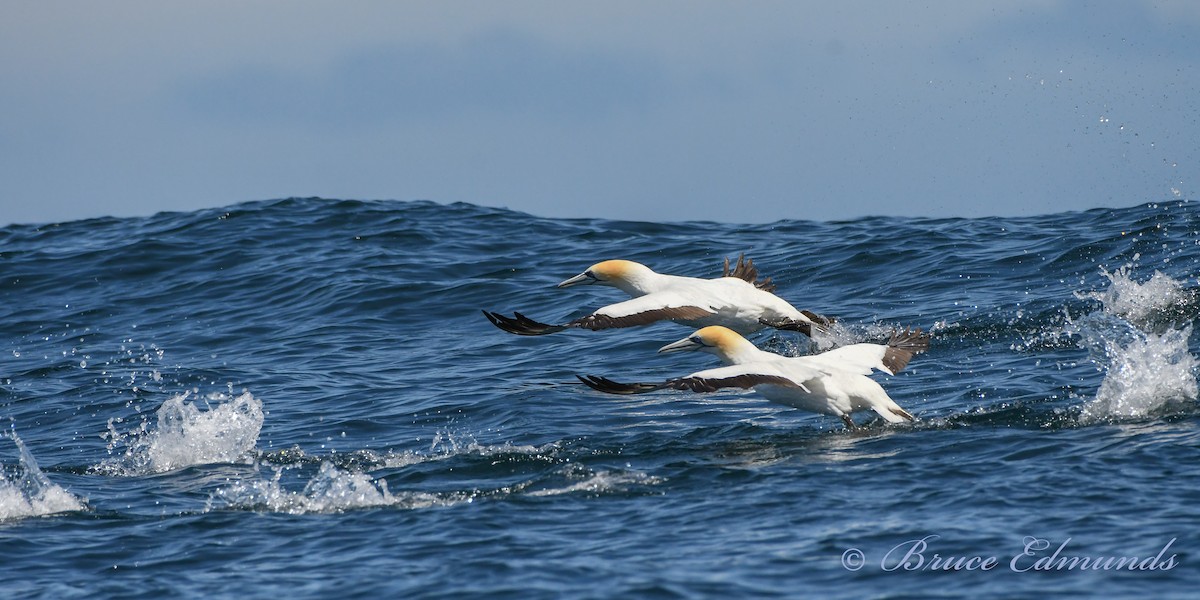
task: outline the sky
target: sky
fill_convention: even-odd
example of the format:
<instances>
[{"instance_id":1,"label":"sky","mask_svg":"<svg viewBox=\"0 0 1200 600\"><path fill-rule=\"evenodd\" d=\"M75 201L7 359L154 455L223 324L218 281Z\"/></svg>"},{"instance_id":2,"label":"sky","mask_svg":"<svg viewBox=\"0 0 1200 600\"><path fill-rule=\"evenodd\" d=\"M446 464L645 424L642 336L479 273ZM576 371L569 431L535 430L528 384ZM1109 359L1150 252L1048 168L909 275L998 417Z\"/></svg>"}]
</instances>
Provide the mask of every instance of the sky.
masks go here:
<instances>
[{"instance_id":1,"label":"sky","mask_svg":"<svg viewBox=\"0 0 1200 600\"><path fill-rule=\"evenodd\" d=\"M1182 0L960 2L804 1L409 2L272 0L141 1L0 0L0 225L185 211L291 196L474 203L553 217L758 223L787 219L839 220L871 215L950 217L1017 216L1195 198L1200 184L1200 3Z\"/></svg>"}]
</instances>

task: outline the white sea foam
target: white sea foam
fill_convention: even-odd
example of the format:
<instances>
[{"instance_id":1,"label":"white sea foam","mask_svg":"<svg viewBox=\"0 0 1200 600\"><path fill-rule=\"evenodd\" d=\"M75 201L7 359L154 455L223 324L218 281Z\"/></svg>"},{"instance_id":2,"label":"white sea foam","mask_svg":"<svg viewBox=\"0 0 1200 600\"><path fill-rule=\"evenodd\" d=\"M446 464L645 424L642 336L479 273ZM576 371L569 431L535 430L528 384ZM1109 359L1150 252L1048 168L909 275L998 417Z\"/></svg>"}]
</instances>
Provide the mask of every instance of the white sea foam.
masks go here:
<instances>
[{"instance_id":1,"label":"white sea foam","mask_svg":"<svg viewBox=\"0 0 1200 600\"><path fill-rule=\"evenodd\" d=\"M0 468L0 522L59 513L85 510L86 502L48 480L14 431L0 437L9 437L15 444L19 452L19 468L10 475Z\"/></svg>"},{"instance_id":2,"label":"white sea foam","mask_svg":"<svg viewBox=\"0 0 1200 600\"><path fill-rule=\"evenodd\" d=\"M293 514L332 513L355 509L389 506L408 508L423 508L435 506L447 506L472 500L471 494L455 494L444 496L421 492L405 492L393 494L382 479L374 479L360 471L346 471L325 460L321 465L317 474L299 491L286 490L280 481L283 470L277 470L273 479L256 479L236 482L213 493L207 504L207 510L222 509L246 509Z\"/></svg>"},{"instance_id":3,"label":"white sea foam","mask_svg":"<svg viewBox=\"0 0 1200 600\"><path fill-rule=\"evenodd\" d=\"M1111 272L1103 271L1111 283L1107 290L1080 295L1103 302L1103 311L1074 319L1068 318L1066 332L1079 336L1081 345L1090 351L1094 361L1106 373L1095 398L1083 406L1081 418L1084 422L1145 417L1178 402L1193 401L1198 397L1196 371L1200 363L1189 351L1188 342L1192 332L1192 326L1155 331L1152 322L1154 316L1176 308L1188 298L1180 282L1156 271L1150 279L1142 283L1133 280L1127 267Z\"/></svg>"},{"instance_id":4,"label":"white sea foam","mask_svg":"<svg viewBox=\"0 0 1200 600\"><path fill-rule=\"evenodd\" d=\"M164 402L157 412L154 427L144 420L134 431L123 433L117 430L115 421L110 421L108 434L110 454L119 446L125 446L124 454L99 466L100 471L122 475L133 475L174 470L200 464L249 462L264 421L263 403L247 392L232 398L224 393L211 394L205 398L206 411L189 400L190 392L174 396Z\"/></svg>"}]
</instances>

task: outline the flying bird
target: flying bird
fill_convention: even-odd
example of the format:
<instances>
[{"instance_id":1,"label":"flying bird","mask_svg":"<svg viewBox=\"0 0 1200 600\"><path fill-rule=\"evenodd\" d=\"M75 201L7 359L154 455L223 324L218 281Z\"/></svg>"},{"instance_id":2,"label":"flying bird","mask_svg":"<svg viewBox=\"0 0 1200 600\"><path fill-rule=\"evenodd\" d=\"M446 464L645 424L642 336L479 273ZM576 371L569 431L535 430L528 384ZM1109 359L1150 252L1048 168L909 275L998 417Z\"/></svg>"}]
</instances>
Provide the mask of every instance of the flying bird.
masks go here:
<instances>
[{"instance_id":1,"label":"flying bird","mask_svg":"<svg viewBox=\"0 0 1200 600\"><path fill-rule=\"evenodd\" d=\"M732 330L716 325L698 330L691 336L660 348L659 352L704 351L718 356L726 366L705 370L657 383L620 383L604 377L589 375L577 376L585 385L602 392L616 394L639 394L664 389L689 390L695 392L711 392L726 388L751 388L772 402L812 412L839 417L849 430L857 428L850 414L869 409L890 423L910 421L915 418L894 402L879 383L867 376L877 370L893 375L903 370L914 355L928 350L929 336L918 329L893 332L887 344L860 343L841 347L820 354L796 357L787 357L761 350Z\"/></svg>"},{"instance_id":2,"label":"flying bird","mask_svg":"<svg viewBox=\"0 0 1200 600\"><path fill-rule=\"evenodd\" d=\"M760 281L752 260L747 260L742 254L732 270L726 258L722 277L709 279L661 274L639 263L627 260L609 260L595 264L582 273L558 284L559 289L580 285L601 285L615 287L631 295L632 299L605 306L586 316L561 324L539 323L518 312L512 317L484 310L484 314L497 328L518 335L544 335L572 328L595 330L645 325L664 320L670 320L696 328L713 325L721 325L743 334L749 334L767 327L797 331L811 337L813 329L829 325L834 320L806 310L799 310L773 293L774 288L769 278Z\"/></svg>"}]
</instances>

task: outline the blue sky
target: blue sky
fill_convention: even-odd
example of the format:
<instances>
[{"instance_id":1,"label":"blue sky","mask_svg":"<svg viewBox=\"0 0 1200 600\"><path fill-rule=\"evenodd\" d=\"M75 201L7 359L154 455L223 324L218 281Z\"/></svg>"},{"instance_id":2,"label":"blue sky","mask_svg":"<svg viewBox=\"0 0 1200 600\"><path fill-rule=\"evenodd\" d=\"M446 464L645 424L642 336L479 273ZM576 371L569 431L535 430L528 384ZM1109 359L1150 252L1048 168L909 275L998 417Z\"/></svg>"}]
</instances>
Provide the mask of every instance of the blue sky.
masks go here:
<instances>
[{"instance_id":1,"label":"blue sky","mask_svg":"<svg viewBox=\"0 0 1200 600\"><path fill-rule=\"evenodd\" d=\"M80 2L0 0L0 223L54 222L106 215L145 215L291 196L472 202L554 217L765 222L781 219L847 219L865 215L968 216L1040 214L1196 196L1200 165L1200 4L1186 0L1105 2L1013 1L996 6L971 2L476 2L134 1Z\"/></svg>"}]
</instances>

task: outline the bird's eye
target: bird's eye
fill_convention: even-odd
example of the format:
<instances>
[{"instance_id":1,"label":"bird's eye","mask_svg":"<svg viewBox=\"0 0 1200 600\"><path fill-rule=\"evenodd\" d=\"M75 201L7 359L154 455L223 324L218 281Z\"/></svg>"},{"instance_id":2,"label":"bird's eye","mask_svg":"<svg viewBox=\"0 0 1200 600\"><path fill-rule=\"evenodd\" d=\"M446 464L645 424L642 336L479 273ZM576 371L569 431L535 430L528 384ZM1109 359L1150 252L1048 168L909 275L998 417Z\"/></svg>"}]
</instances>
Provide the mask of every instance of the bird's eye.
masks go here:
<instances>
[{"instance_id":1,"label":"bird's eye","mask_svg":"<svg viewBox=\"0 0 1200 600\"><path fill-rule=\"evenodd\" d=\"M704 346L706 345L701 337L697 335L698 336L691 336L688 340L697 345Z\"/></svg>"},{"instance_id":2,"label":"bird's eye","mask_svg":"<svg viewBox=\"0 0 1200 600\"><path fill-rule=\"evenodd\" d=\"M588 270L584 273L585 277L595 280L599 280L598 279L592 270Z\"/></svg>"}]
</instances>

